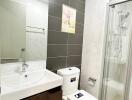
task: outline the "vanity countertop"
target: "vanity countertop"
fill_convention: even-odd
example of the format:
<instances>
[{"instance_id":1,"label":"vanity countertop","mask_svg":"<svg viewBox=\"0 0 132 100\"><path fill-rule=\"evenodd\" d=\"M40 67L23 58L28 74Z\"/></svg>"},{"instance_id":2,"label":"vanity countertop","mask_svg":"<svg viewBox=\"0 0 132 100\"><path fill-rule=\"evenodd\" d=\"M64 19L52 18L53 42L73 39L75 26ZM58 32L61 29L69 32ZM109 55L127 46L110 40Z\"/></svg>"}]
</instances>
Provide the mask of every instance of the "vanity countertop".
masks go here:
<instances>
[{"instance_id":1,"label":"vanity countertop","mask_svg":"<svg viewBox=\"0 0 132 100\"><path fill-rule=\"evenodd\" d=\"M16 87L11 87L1 84L2 85L1 88L2 86L1 95L1 99L4 100L19 100L33 95L46 91L51 89L62 85L63 83L63 78L60 76L48 70L44 70L44 74L45 73L41 80L39 80L39 81L29 85L27 85Z\"/></svg>"}]
</instances>

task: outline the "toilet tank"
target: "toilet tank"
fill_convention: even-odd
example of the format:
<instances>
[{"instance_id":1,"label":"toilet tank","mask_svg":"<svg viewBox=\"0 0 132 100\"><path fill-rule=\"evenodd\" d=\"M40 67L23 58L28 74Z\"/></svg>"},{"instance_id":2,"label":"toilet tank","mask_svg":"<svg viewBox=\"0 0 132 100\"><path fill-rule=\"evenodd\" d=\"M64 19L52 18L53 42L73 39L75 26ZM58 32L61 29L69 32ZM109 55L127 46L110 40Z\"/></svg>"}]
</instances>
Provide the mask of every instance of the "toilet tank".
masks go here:
<instances>
[{"instance_id":1,"label":"toilet tank","mask_svg":"<svg viewBox=\"0 0 132 100\"><path fill-rule=\"evenodd\" d=\"M63 95L64 96L71 94L78 90L79 78L80 73L80 69L75 67L69 67L71 68L66 68L58 70L57 73L63 77L63 83L62 87Z\"/></svg>"}]
</instances>

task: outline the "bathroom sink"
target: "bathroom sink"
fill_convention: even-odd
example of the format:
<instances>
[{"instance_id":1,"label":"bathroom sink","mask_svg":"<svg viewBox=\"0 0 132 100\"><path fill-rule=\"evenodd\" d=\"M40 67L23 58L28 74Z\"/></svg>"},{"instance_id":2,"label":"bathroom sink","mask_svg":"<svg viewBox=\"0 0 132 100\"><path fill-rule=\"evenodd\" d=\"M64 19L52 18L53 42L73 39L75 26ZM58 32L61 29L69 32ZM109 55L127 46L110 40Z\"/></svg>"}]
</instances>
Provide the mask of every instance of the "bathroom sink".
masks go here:
<instances>
[{"instance_id":1,"label":"bathroom sink","mask_svg":"<svg viewBox=\"0 0 132 100\"><path fill-rule=\"evenodd\" d=\"M33 95L38 94L43 92L54 88L57 87L61 86L63 83L63 78L60 76L48 70L43 68L41 70L40 68L35 70L30 70L26 72L20 73L16 72L7 74L2 76L1 79L2 77L1 84L1 94L2 100L9 100L10 97L10 100L21 100L21 99L29 97Z\"/></svg>"},{"instance_id":2,"label":"bathroom sink","mask_svg":"<svg viewBox=\"0 0 132 100\"><path fill-rule=\"evenodd\" d=\"M1 82L2 85L9 87L20 87L24 86L31 85L40 81L43 77L45 73L45 71L43 70L38 70L36 71L30 71L21 73L17 73L6 76L3 76Z\"/></svg>"}]
</instances>

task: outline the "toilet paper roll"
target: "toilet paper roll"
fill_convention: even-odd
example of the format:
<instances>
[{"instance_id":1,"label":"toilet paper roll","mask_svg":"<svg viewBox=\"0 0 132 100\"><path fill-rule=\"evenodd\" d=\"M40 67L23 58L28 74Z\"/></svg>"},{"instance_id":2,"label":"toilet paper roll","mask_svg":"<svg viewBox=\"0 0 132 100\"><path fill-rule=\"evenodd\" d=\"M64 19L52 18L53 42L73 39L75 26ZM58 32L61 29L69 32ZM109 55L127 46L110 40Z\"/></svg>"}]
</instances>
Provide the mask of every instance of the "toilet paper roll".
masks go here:
<instances>
[{"instance_id":1,"label":"toilet paper roll","mask_svg":"<svg viewBox=\"0 0 132 100\"><path fill-rule=\"evenodd\" d=\"M95 82L89 81L88 80L88 84L91 86L95 86Z\"/></svg>"},{"instance_id":2,"label":"toilet paper roll","mask_svg":"<svg viewBox=\"0 0 132 100\"><path fill-rule=\"evenodd\" d=\"M96 82L96 79L91 77L89 77L88 82L89 85L91 86L95 86Z\"/></svg>"}]
</instances>

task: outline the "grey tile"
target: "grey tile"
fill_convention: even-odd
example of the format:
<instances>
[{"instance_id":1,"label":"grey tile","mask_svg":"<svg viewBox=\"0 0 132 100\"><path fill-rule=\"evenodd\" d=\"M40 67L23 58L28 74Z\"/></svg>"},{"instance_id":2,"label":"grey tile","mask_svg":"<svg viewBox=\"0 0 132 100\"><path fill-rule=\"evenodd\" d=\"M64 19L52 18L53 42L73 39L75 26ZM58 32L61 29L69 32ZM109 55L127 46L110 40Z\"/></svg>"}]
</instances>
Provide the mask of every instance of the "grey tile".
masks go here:
<instances>
[{"instance_id":1,"label":"grey tile","mask_svg":"<svg viewBox=\"0 0 132 100\"><path fill-rule=\"evenodd\" d=\"M70 6L76 9L78 8L78 0L69 0L69 6Z\"/></svg>"},{"instance_id":2,"label":"grey tile","mask_svg":"<svg viewBox=\"0 0 132 100\"><path fill-rule=\"evenodd\" d=\"M69 34L68 38L69 36L68 43L69 44L82 44L83 42L83 35L79 33L75 33L77 34Z\"/></svg>"},{"instance_id":3,"label":"grey tile","mask_svg":"<svg viewBox=\"0 0 132 100\"><path fill-rule=\"evenodd\" d=\"M69 1L70 0L54 0L54 3L61 4L59 5L66 4L68 5Z\"/></svg>"},{"instance_id":4,"label":"grey tile","mask_svg":"<svg viewBox=\"0 0 132 100\"><path fill-rule=\"evenodd\" d=\"M85 3L86 0L79 0Z\"/></svg>"},{"instance_id":5,"label":"grey tile","mask_svg":"<svg viewBox=\"0 0 132 100\"><path fill-rule=\"evenodd\" d=\"M49 16L48 33L48 53L47 64L47 68L53 71L54 71L61 68L65 68L67 66L66 63L68 60L68 65L71 66L76 65L76 67L81 68L81 56L69 56L72 55L81 55L82 51L81 45L83 41L83 30L84 18L85 4L85 0L48 0L50 1L49 8ZM62 32L61 31L61 27L62 9L62 4L65 4L70 6L76 9L77 9L77 17L76 30L76 34L69 34ZM69 45L68 48L68 53L69 57L57 57L60 56L66 56L67 52L66 49L67 51L66 45L61 45L60 47L60 44L67 44L68 41L68 44L80 44L80 46L78 45ZM59 44L57 45L52 45L50 44Z\"/></svg>"},{"instance_id":6,"label":"grey tile","mask_svg":"<svg viewBox=\"0 0 132 100\"><path fill-rule=\"evenodd\" d=\"M68 59L68 66L74 66L81 65L81 56L69 56Z\"/></svg>"},{"instance_id":7,"label":"grey tile","mask_svg":"<svg viewBox=\"0 0 132 100\"><path fill-rule=\"evenodd\" d=\"M61 31L61 19L56 17L50 16L48 18L48 30L50 30Z\"/></svg>"},{"instance_id":8,"label":"grey tile","mask_svg":"<svg viewBox=\"0 0 132 100\"><path fill-rule=\"evenodd\" d=\"M63 32L49 31L48 32L48 44L67 44L68 34Z\"/></svg>"},{"instance_id":9,"label":"grey tile","mask_svg":"<svg viewBox=\"0 0 132 100\"><path fill-rule=\"evenodd\" d=\"M49 3L49 15L52 16L58 17L61 18L62 16L62 5L60 5L53 3Z\"/></svg>"},{"instance_id":10,"label":"grey tile","mask_svg":"<svg viewBox=\"0 0 132 100\"><path fill-rule=\"evenodd\" d=\"M68 53L69 57L71 55L82 55L82 45L68 45Z\"/></svg>"},{"instance_id":11,"label":"grey tile","mask_svg":"<svg viewBox=\"0 0 132 100\"><path fill-rule=\"evenodd\" d=\"M49 3L49 7L48 11L49 9L48 14L49 16L53 16L54 14L54 3Z\"/></svg>"},{"instance_id":12,"label":"grey tile","mask_svg":"<svg viewBox=\"0 0 132 100\"><path fill-rule=\"evenodd\" d=\"M51 70L55 70L66 67L66 57L59 57L57 58L47 58L47 69Z\"/></svg>"},{"instance_id":13,"label":"grey tile","mask_svg":"<svg viewBox=\"0 0 132 100\"><path fill-rule=\"evenodd\" d=\"M49 3L54 3L54 0L49 0Z\"/></svg>"},{"instance_id":14,"label":"grey tile","mask_svg":"<svg viewBox=\"0 0 132 100\"><path fill-rule=\"evenodd\" d=\"M54 3L60 5L64 4L68 4L69 2L69 0L49 0L49 2Z\"/></svg>"},{"instance_id":15,"label":"grey tile","mask_svg":"<svg viewBox=\"0 0 132 100\"><path fill-rule=\"evenodd\" d=\"M77 68L81 69L81 65L76 65Z\"/></svg>"},{"instance_id":16,"label":"grey tile","mask_svg":"<svg viewBox=\"0 0 132 100\"><path fill-rule=\"evenodd\" d=\"M85 10L85 2L84 2L80 0L70 0L69 3L70 6L82 12L86 11Z\"/></svg>"},{"instance_id":17,"label":"grey tile","mask_svg":"<svg viewBox=\"0 0 132 100\"><path fill-rule=\"evenodd\" d=\"M78 23L84 24L84 13L83 13L79 11L77 11L77 15L76 20Z\"/></svg>"},{"instance_id":18,"label":"grey tile","mask_svg":"<svg viewBox=\"0 0 132 100\"><path fill-rule=\"evenodd\" d=\"M72 65L67 67L76 67L80 69L81 71L81 65Z\"/></svg>"},{"instance_id":19,"label":"grey tile","mask_svg":"<svg viewBox=\"0 0 132 100\"><path fill-rule=\"evenodd\" d=\"M85 11L85 3L84 2L80 2L80 4L78 4L78 8L77 9L82 12L84 13Z\"/></svg>"},{"instance_id":20,"label":"grey tile","mask_svg":"<svg viewBox=\"0 0 132 100\"><path fill-rule=\"evenodd\" d=\"M48 45L48 49L47 54L48 57L56 57L63 56L67 56L67 45Z\"/></svg>"},{"instance_id":21,"label":"grey tile","mask_svg":"<svg viewBox=\"0 0 132 100\"><path fill-rule=\"evenodd\" d=\"M84 28L83 24L77 23L76 24L76 33L84 34L83 33Z\"/></svg>"},{"instance_id":22,"label":"grey tile","mask_svg":"<svg viewBox=\"0 0 132 100\"><path fill-rule=\"evenodd\" d=\"M68 41L69 39L68 44L82 44L83 42L83 25L78 23L76 23L76 33L74 34L68 34Z\"/></svg>"}]
</instances>

